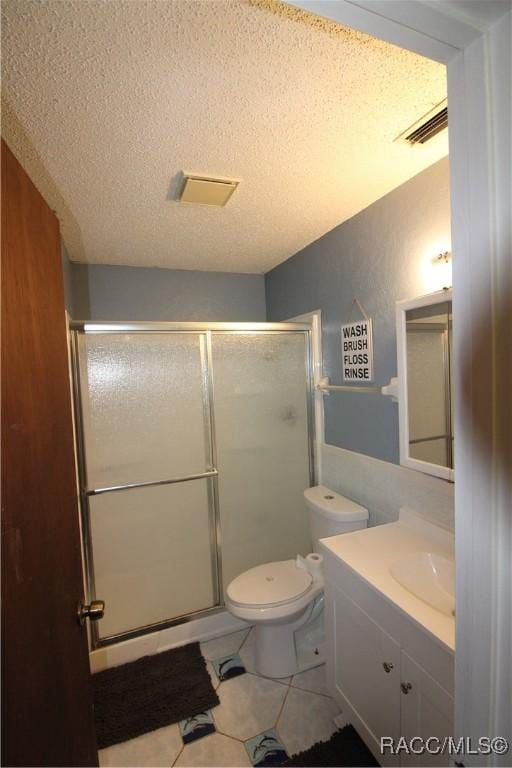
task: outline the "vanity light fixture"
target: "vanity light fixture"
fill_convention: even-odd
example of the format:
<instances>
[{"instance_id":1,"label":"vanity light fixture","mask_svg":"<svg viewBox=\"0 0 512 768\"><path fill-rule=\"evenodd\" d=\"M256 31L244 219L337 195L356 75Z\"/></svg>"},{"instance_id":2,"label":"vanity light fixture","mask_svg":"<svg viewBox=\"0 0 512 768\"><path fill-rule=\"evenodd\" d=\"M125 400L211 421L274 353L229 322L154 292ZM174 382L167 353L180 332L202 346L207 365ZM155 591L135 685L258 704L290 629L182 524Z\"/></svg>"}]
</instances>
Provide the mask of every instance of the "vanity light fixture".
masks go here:
<instances>
[{"instance_id":1,"label":"vanity light fixture","mask_svg":"<svg viewBox=\"0 0 512 768\"><path fill-rule=\"evenodd\" d=\"M433 263L435 266L441 279L439 281L443 290L447 290L452 287L452 255L450 251L445 251L436 255L433 259Z\"/></svg>"}]
</instances>

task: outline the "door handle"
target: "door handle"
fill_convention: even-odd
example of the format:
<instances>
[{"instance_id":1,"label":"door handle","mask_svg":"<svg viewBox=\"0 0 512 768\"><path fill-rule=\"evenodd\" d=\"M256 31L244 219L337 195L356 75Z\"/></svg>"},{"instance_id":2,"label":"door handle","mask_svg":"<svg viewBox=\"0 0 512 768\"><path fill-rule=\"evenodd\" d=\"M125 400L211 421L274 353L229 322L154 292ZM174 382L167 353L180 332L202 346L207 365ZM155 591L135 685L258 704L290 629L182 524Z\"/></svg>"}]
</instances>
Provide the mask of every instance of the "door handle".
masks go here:
<instances>
[{"instance_id":1,"label":"door handle","mask_svg":"<svg viewBox=\"0 0 512 768\"><path fill-rule=\"evenodd\" d=\"M85 623L85 619L88 618L92 621L96 621L104 617L105 602L101 600L94 600L89 604L85 604L80 601L78 605L77 614L78 621L81 626Z\"/></svg>"}]
</instances>

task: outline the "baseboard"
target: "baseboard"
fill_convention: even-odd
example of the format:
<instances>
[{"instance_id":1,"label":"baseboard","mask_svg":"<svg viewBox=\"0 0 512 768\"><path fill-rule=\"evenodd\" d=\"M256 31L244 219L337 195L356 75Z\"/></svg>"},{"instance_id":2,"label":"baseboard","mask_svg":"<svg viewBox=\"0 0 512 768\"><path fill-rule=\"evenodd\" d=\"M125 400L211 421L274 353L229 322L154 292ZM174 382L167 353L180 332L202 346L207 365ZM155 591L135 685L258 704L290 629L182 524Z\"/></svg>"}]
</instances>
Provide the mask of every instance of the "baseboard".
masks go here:
<instances>
[{"instance_id":1,"label":"baseboard","mask_svg":"<svg viewBox=\"0 0 512 768\"><path fill-rule=\"evenodd\" d=\"M92 673L98 672L104 669L133 661L143 656L153 654L189 643L197 641L201 642L235 632L248 626L246 622L242 622L226 611L222 611L215 614L197 619L172 627L95 650L90 653L90 665Z\"/></svg>"}]
</instances>

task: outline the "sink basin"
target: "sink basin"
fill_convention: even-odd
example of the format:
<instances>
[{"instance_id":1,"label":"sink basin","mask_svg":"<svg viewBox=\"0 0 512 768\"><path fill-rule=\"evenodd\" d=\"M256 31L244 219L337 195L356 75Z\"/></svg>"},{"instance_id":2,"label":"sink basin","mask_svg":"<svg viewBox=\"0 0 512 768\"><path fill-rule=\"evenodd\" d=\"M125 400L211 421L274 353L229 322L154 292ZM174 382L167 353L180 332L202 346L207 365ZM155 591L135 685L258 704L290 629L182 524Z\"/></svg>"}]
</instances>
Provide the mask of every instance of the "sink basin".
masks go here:
<instances>
[{"instance_id":1,"label":"sink basin","mask_svg":"<svg viewBox=\"0 0 512 768\"><path fill-rule=\"evenodd\" d=\"M454 615L455 603L455 575L454 562L442 556L427 552L416 552L393 562L389 567L390 573L397 582L417 597L446 615Z\"/></svg>"}]
</instances>

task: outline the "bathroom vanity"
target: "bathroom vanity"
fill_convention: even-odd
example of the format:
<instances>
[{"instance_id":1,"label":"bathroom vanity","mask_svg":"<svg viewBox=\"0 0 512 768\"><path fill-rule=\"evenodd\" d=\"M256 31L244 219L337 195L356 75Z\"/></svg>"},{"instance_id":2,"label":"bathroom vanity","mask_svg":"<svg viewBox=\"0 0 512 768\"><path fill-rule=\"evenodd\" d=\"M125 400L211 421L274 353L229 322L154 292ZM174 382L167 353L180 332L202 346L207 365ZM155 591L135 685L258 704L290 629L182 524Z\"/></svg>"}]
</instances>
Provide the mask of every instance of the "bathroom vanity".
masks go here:
<instances>
[{"instance_id":1,"label":"bathroom vanity","mask_svg":"<svg viewBox=\"0 0 512 768\"><path fill-rule=\"evenodd\" d=\"M322 540L321 549L324 559L326 611L327 679L331 694L382 765L448 765L448 755L425 755L380 753L380 738L387 737L409 739L435 737L441 741L453 733L454 605L453 533L428 522L409 510L402 509L397 522Z\"/></svg>"}]
</instances>

